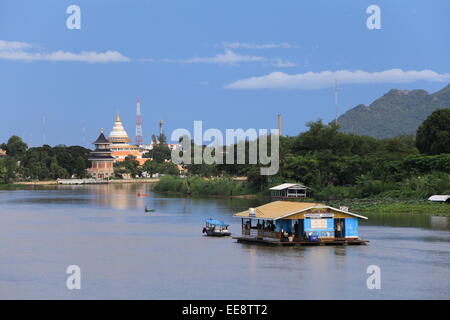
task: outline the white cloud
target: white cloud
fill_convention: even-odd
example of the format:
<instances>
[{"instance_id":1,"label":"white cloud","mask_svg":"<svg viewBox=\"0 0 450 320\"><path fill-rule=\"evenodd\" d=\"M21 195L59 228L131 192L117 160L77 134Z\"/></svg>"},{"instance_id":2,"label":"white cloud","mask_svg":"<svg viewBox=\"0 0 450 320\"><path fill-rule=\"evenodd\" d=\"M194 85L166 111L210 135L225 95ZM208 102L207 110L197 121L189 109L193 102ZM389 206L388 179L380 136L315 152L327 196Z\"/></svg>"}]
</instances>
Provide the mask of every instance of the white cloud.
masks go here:
<instances>
[{"instance_id":1,"label":"white cloud","mask_svg":"<svg viewBox=\"0 0 450 320\"><path fill-rule=\"evenodd\" d=\"M23 42L11 41L0 40L0 51L8 51L26 49L32 47L32 45L28 43Z\"/></svg>"},{"instance_id":2,"label":"white cloud","mask_svg":"<svg viewBox=\"0 0 450 320\"><path fill-rule=\"evenodd\" d=\"M78 62L97 63L120 62L127 62L131 60L124 56L119 52L109 50L104 52L86 51L78 53L67 52L61 50L53 52L31 52L30 49L34 47L32 44L21 42L15 42L0 40L0 60L10 60L30 62L37 61L69 61Z\"/></svg>"},{"instance_id":3,"label":"white cloud","mask_svg":"<svg viewBox=\"0 0 450 320\"><path fill-rule=\"evenodd\" d=\"M237 53L227 48L224 53L221 53L211 57L196 57L188 59L162 59L163 62L167 62L186 63L190 64L197 63L218 64L231 65L237 65L240 63L251 63L258 62L270 64L270 65L280 67L290 67L298 65L289 61L284 60L280 58L270 58L261 56L245 55Z\"/></svg>"},{"instance_id":4,"label":"white cloud","mask_svg":"<svg viewBox=\"0 0 450 320\"><path fill-rule=\"evenodd\" d=\"M155 62L155 59L151 58L142 58L140 59L139 60L139 61L144 62Z\"/></svg>"},{"instance_id":5,"label":"white cloud","mask_svg":"<svg viewBox=\"0 0 450 320\"><path fill-rule=\"evenodd\" d=\"M248 78L239 80L226 86L229 89L301 89L305 90L327 88L334 86L334 81L337 80L339 84L365 84L388 83L408 83L416 81L422 81L443 82L450 81L450 73L440 74L430 70L412 71L404 71L400 69L391 69L378 72L368 72L359 70L355 71L342 70L336 71L309 72L305 73L291 75L281 72L274 72L264 76Z\"/></svg>"},{"instance_id":6,"label":"white cloud","mask_svg":"<svg viewBox=\"0 0 450 320\"><path fill-rule=\"evenodd\" d=\"M235 65L243 62L261 62L269 60L265 57L257 56L243 55L239 54L227 49L224 53L218 54L212 57L196 57L188 59L176 59L178 60L165 59L162 61L169 62L192 63L198 63L219 64Z\"/></svg>"},{"instance_id":7,"label":"white cloud","mask_svg":"<svg viewBox=\"0 0 450 320\"><path fill-rule=\"evenodd\" d=\"M271 59L273 60L272 65L276 67L294 67L298 65L299 64L290 61L284 60L280 58L274 58L276 59Z\"/></svg>"},{"instance_id":8,"label":"white cloud","mask_svg":"<svg viewBox=\"0 0 450 320\"><path fill-rule=\"evenodd\" d=\"M255 43L235 42L222 42L221 45L226 48L236 49L240 48L253 49L264 49L285 48L292 48L296 46L290 44L286 42L276 43L271 43L261 44Z\"/></svg>"}]
</instances>

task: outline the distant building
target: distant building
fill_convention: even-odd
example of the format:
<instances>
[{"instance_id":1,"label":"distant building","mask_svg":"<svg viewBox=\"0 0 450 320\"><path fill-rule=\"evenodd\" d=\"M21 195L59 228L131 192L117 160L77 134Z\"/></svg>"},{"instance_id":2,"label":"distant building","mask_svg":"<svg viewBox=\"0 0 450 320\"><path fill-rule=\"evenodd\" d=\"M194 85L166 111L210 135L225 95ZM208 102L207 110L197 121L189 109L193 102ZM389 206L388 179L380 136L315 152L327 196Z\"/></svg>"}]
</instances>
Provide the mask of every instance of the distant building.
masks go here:
<instances>
[{"instance_id":1,"label":"distant building","mask_svg":"<svg viewBox=\"0 0 450 320\"><path fill-rule=\"evenodd\" d=\"M450 203L450 195L433 195L428 198L429 201L438 202L443 202Z\"/></svg>"},{"instance_id":2,"label":"distant building","mask_svg":"<svg viewBox=\"0 0 450 320\"><path fill-rule=\"evenodd\" d=\"M150 151L154 149L155 147L156 146L160 144L158 143L150 143L152 144L145 145L141 145L140 147L145 150ZM176 150L181 150L182 148L181 144L166 144L167 146L171 151Z\"/></svg>"},{"instance_id":3,"label":"distant building","mask_svg":"<svg viewBox=\"0 0 450 320\"><path fill-rule=\"evenodd\" d=\"M289 183L286 183L270 188L271 196L274 198L306 198L307 194L307 187L303 185L299 184Z\"/></svg>"},{"instance_id":4,"label":"distant building","mask_svg":"<svg viewBox=\"0 0 450 320\"><path fill-rule=\"evenodd\" d=\"M6 156L7 155L6 150L2 149L0 149L0 157Z\"/></svg>"},{"instance_id":5,"label":"distant building","mask_svg":"<svg viewBox=\"0 0 450 320\"><path fill-rule=\"evenodd\" d=\"M110 148L111 144L106 138L103 133L103 128L100 134L96 141L92 143L95 145L95 149L91 152L88 160L91 161L91 168L87 169L88 173L93 177L97 179L108 179L114 176L114 170L113 166L114 160L111 149Z\"/></svg>"},{"instance_id":6,"label":"distant building","mask_svg":"<svg viewBox=\"0 0 450 320\"><path fill-rule=\"evenodd\" d=\"M139 163L141 165L147 161L148 159L142 157L143 153L138 146L132 145L129 144L131 140L128 135L122 124L119 114L117 114L115 123L109 135L108 139L111 144L112 157L114 158L116 162L120 161L124 161L127 156L134 156Z\"/></svg>"}]
</instances>

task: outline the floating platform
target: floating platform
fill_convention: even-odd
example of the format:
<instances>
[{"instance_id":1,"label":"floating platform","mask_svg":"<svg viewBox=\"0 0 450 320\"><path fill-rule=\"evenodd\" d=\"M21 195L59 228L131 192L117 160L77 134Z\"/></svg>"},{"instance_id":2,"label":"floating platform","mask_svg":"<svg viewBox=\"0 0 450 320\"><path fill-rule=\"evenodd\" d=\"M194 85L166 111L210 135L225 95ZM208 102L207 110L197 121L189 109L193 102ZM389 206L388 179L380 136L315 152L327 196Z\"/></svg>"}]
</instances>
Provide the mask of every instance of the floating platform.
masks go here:
<instances>
[{"instance_id":1,"label":"floating platform","mask_svg":"<svg viewBox=\"0 0 450 320\"><path fill-rule=\"evenodd\" d=\"M99 180L91 178L87 178L83 179L57 179L57 183L59 184L66 185L73 185L92 184L107 184L110 182L107 180Z\"/></svg>"},{"instance_id":2,"label":"floating platform","mask_svg":"<svg viewBox=\"0 0 450 320\"><path fill-rule=\"evenodd\" d=\"M336 239L313 241L295 241L291 242L267 239L263 239L245 236L239 237L233 237L233 239L236 239L238 243L248 243L268 245L275 246L326 246L349 245L366 245L370 242L368 240L356 239Z\"/></svg>"}]
</instances>

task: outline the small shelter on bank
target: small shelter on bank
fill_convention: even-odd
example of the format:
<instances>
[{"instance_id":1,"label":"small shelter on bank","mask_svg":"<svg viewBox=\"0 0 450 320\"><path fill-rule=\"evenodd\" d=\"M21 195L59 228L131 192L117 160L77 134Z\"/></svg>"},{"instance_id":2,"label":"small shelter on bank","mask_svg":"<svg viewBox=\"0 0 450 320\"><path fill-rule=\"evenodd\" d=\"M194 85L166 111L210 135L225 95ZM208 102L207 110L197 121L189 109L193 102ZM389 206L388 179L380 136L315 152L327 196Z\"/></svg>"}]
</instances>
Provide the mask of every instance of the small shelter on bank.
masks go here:
<instances>
[{"instance_id":1,"label":"small shelter on bank","mask_svg":"<svg viewBox=\"0 0 450 320\"><path fill-rule=\"evenodd\" d=\"M292 245L325 244L364 244L367 242L359 238L358 224L360 219L368 219L366 217L319 203L313 203L286 201L276 201L235 214L234 217L241 219L242 231L242 236L234 238L241 242L257 242L269 244Z\"/></svg>"},{"instance_id":2,"label":"small shelter on bank","mask_svg":"<svg viewBox=\"0 0 450 320\"><path fill-rule=\"evenodd\" d=\"M274 198L306 198L307 194L307 187L301 184L297 183L285 183L280 185L270 188L271 197Z\"/></svg>"}]
</instances>

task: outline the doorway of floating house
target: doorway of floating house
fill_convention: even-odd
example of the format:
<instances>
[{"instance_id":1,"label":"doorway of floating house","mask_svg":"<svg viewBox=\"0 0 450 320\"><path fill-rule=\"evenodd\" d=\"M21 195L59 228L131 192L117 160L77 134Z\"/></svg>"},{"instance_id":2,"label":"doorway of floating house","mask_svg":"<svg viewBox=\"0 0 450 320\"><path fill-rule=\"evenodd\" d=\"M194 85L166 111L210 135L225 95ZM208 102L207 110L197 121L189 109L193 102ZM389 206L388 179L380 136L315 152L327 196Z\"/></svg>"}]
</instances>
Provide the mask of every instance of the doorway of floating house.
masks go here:
<instances>
[{"instance_id":1,"label":"doorway of floating house","mask_svg":"<svg viewBox=\"0 0 450 320\"><path fill-rule=\"evenodd\" d=\"M342 218L336 218L338 219L334 219L334 226L335 238L344 238L345 234L345 226L344 219Z\"/></svg>"},{"instance_id":2,"label":"doorway of floating house","mask_svg":"<svg viewBox=\"0 0 450 320\"><path fill-rule=\"evenodd\" d=\"M303 219L299 219L294 222L294 233L296 237L302 239L304 236L304 221Z\"/></svg>"}]
</instances>

